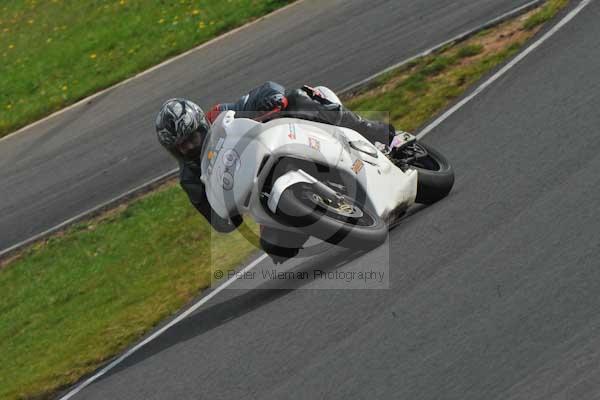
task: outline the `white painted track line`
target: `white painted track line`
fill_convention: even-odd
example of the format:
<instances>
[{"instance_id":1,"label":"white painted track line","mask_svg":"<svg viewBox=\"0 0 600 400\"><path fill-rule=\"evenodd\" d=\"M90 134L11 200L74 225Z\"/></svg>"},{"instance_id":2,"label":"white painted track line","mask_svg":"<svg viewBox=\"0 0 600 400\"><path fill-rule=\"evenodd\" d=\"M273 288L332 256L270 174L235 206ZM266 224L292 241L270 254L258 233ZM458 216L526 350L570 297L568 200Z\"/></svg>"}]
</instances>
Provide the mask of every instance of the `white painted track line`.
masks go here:
<instances>
[{"instance_id":1,"label":"white painted track line","mask_svg":"<svg viewBox=\"0 0 600 400\"><path fill-rule=\"evenodd\" d=\"M570 21L592 1L590 0L582 0L579 4L551 29L540 38L520 53L511 61L478 87L471 93L445 112L432 122L420 131L417 135L419 139L425 136L478 95L484 90L505 74L537 48L551 37Z\"/></svg>"},{"instance_id":2,"label":"white painted track line","mask_svg":"<svg viewBox=\"0 0 600 400\"><path fill-rule=\"evenodd\" d=\"M223 290L229 286L241 275L252 269L266 258L267 254L263 254L241 270L239 274L230 278L183 312L167 324L111 362L89 378L79 384L59 400L66 400L71 398L116 366L145 345L160 336L166 331L187 317Z\"/></svg>"},{"instance_id":3,"label":"white painted track line","mask_svg":"<svg viewBox=\"0 0 600 400\"><path fill-rule=\"evenodd\" d=\"M450 44L464 40L480 31L498 24L506 20L522 13L541 4L544 0L534 0L509 11L483 24L472 29L459 34L450 39L436 45L418 54L393 65L345 88L338 92L341 94L354 89L370 82L382 75L399 68L417 59L431 54L441 49Z\"/></svg>"},{"instance_id":4,"label":"white painted track line","mask_svg":"<svg viewBox=\"0 0 600 400\"><path fill-rule=\"evenodd\" d=\"M82 212L48 229L0 251L0 258L6 254L35 242L70 225L70 224L85 218L85 217L103 209L113 204L116 204L123 199L133 195L142 190L174 175L180 170L176 168L148 181L106 201L92 208Z\"/></svg>"}]
</instances>

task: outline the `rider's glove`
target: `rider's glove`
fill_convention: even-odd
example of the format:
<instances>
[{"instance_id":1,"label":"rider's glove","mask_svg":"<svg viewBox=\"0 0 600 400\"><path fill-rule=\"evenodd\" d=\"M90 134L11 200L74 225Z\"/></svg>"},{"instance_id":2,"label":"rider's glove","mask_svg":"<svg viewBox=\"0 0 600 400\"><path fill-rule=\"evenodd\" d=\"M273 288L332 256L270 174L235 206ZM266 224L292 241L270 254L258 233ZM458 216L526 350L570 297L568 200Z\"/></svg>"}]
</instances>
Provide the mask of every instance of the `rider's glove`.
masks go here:
<instances>
[{"instance_id":1,"label":"rider's glove","mask_svg":"<svg viewBox=\"0 0 600 400\"><path fill-rule=\"evenodd\" d=\"M226 109L222 104L217 104L211 108L205 115L210 124L214 124L213 123L216 119L220 113Z\"/></svg>"},{"instance_id":2,"label":"rider's glove","mask_svg":"<svg viewBox=\"0 0 600 400\"><path fill-rule=\"evenodd\" d=\"M277 109L282 110L286 108L288 103L286 97L282 94L278 93L273 95L267 96L262 99L259 104L261 111L269 111Z\"/></svg>"}]
</instances>

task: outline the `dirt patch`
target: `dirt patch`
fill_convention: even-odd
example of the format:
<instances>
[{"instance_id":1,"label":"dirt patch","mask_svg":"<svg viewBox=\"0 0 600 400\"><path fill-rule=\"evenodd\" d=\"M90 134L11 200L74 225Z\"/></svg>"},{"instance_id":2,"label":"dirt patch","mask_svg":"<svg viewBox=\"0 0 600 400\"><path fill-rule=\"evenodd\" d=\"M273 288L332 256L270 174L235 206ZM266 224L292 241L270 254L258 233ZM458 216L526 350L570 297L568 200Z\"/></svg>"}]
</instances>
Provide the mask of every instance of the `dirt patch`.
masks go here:
<instances>
[{"instance_id":1,"label":"dirt patch","mask_svg":"<svg viewBox=\"0 0 600 400\"><path fill-rule=\"evenodd\" d=\"M478 55L461 60L461 64L464 64L481 59L492 53L496 53L506 48L515 43L523 43L534 35L542 27L536 27L535 29L527 30L523 27L526 20L536 13L540 11L542 7L538 7L513 20L504 23L490 30L487 34L480 36L475 36L464 43L467 45L479 45L483 46L483 51Z\"/></svg>"}]
</instances>

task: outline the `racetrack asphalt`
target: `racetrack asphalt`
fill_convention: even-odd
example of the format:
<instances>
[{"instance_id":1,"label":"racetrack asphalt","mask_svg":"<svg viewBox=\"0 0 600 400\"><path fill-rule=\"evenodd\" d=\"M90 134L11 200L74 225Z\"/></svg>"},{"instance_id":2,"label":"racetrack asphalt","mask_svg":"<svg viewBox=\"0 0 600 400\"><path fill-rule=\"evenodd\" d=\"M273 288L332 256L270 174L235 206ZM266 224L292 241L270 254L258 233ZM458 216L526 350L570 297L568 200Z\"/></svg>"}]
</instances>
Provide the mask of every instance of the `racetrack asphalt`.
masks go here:
<instances>
[{"instance_id":1,"label":"racetrack asphalt","mask_svg":"<svg viewBox=\"0 0 600 400\"><path fill-rule=\"evenodd\" d=\"M85 399L279 399L283 398L480 399L598 399L600 395L600 215L596 209L600 201L600 126L600 72L600 3L594 0L580 15L472 101L442 123L424 139L447 155L456 169L456 185L449 197L434 205L417 209L390 233L390 245L364 255L338 249L321 256L284 264L280 271L311 271L315 268L341 272L359 271L390 258L390 289L375 290L325 290L331 283L324 279L259 283L254 290L227 290L74 397ZM271 269L266 262L258 268Z\"/></svg>"},{"instance_id":2,"label":"racetrack asphalt","mask_svg":"<svg viewBox=\"0 0 600 400\"><path fill-rule=\"evenodd\" d=\"M174 168L175 164L156 144L153 125L156 111L165 99L176 96L190 97L206 108L215 102L234 100L247 90L266 80L275 80L291 87L305 83L326 85L338 90L528 2L524 0L401 0L334 0L328 1L306 0L141 77L106 92L90 101L42 122L0 142L0 184L3 189L0 198L0 251L109 200Z\"/></svg>"}]
</instances>

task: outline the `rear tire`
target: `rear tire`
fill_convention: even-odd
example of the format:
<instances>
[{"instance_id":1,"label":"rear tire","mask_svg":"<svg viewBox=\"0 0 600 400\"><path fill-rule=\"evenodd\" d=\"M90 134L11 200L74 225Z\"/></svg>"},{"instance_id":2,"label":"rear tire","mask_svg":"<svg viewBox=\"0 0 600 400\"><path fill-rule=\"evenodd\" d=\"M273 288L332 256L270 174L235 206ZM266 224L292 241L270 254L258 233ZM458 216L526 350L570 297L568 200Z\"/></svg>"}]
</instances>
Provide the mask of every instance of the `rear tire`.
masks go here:
<instances>
[{"instance_id":1,"label":"rear tire","mask_svg":"<svg viewBox=\"0 0 600 400\"><path fill-rule=\"evenodd\" d=\"M295 227L310 235L330 243L350 248L369 249L379 246L385 241L388 233L388 228L384 221L358 204L349 199L351 210L346 214L341 214L326 206L320 204L315 200L314 195L318 197L309 184L300 183L289 187L282 194L279 201L275 216L279 221L287 225Z\"/></svg>"}]
</instances>

